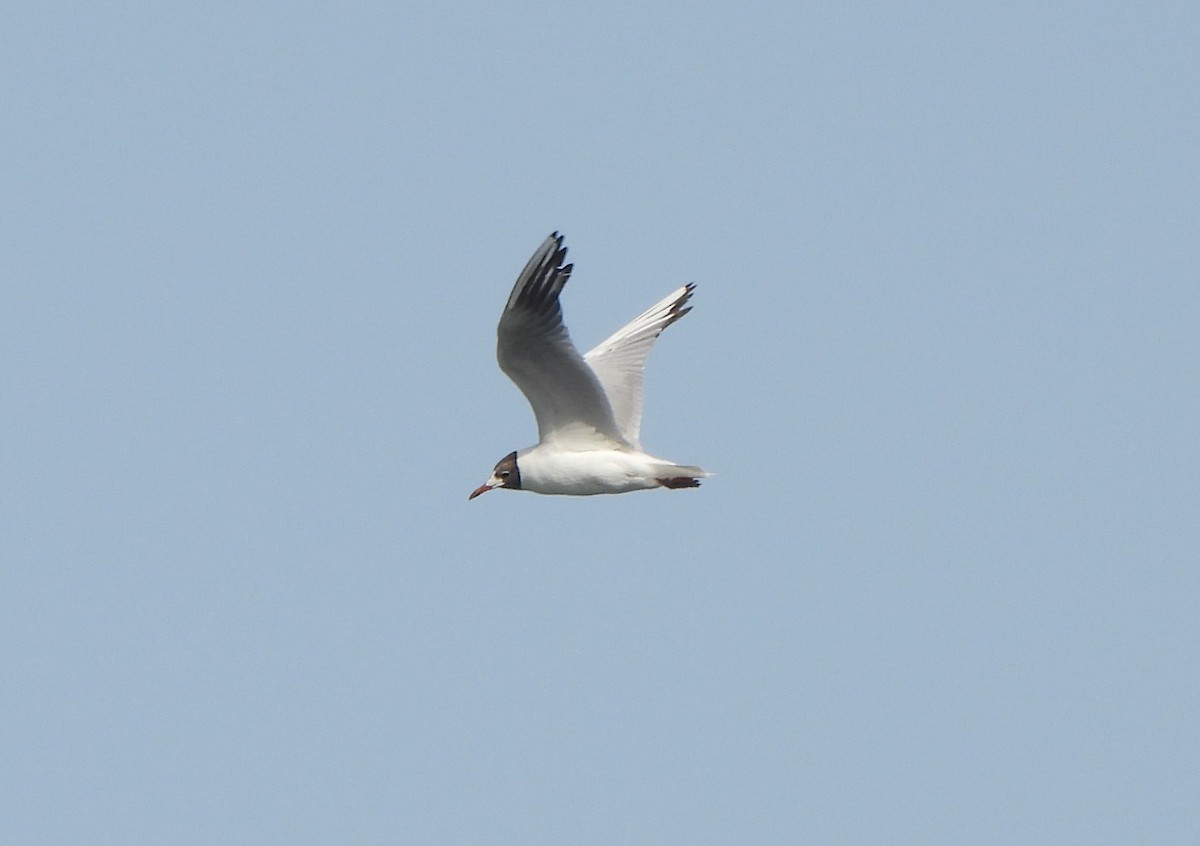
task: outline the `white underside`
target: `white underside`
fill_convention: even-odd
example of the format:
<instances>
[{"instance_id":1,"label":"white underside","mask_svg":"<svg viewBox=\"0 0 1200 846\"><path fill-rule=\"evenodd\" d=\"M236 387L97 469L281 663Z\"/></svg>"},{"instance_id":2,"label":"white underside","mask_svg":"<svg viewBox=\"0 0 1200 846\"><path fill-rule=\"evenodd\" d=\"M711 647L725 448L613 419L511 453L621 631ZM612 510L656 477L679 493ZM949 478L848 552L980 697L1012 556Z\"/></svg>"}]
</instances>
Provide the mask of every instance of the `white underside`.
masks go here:
<instances>
[{"instance_id":1,"label":"white underside","mask_svg":"<svg viewBox=\"0 0 1200 846\"><path fill-rule=\"evenodd\" d=\"M518 451L517 464L520 472L522 489L544 494L569 495L615 494L660 487L659 479L678 477L703 477L709 475L699 468L677 464L636 451L610 449L579 451L567 451L560 448L540 445Z\"/></svg>"}]
</instances>

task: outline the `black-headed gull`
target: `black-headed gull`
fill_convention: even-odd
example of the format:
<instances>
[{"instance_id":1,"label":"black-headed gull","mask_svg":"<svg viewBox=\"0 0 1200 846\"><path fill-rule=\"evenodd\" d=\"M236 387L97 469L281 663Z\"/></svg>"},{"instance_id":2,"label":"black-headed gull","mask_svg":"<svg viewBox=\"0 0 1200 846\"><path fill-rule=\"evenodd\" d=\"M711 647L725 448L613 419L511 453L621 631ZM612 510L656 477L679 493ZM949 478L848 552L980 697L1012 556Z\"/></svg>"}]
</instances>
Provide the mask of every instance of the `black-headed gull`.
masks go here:
<instances>
[{"instance_id":1,"label":"black-headed gull","mask_svg":"<svg viewBox=\"0 0 1200 846\"><path fill-rule=\"evenodd\" d=\"M612 494L661 487L673 489L698 487L708 473L699 467L678 464L643 453L639 442L644 363L651 346L665 328L691 310L684 307L694 291L692 283L679 288L582 357L571 342L562 318L559 296L574 267L564 263L567 251L558 232L551 234L529 260L517 280L499 321L497 355L500 367L524 393L533 408L539 431L539 444L507 454L495 467L489 479L470 494L470 500L494 488L564 495Z\"/></svg>"}]
</instances>

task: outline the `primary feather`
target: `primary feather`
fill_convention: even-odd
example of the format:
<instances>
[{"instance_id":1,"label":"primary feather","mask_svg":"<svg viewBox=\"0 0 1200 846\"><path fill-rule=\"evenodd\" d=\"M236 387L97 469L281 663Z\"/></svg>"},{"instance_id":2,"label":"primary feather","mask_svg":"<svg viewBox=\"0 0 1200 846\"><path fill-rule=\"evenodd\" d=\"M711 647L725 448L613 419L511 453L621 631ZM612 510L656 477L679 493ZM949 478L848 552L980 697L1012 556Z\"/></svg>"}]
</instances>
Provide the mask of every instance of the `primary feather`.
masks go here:
<instances>
[{"instance_id":1,"label":"primary feather","mask_svg":"<svg viewBox=\"0 0 1200 846\"><path fill-rule=\"evenodd\" d=\"M644 366L647 356L654 343L664 330L691 310L686 304L693 294L695 284L689 283L673 292L588 352L584 358L599 380L609 401L616 422L626 440L634 446L640 448L639 434L643 407Z\"/></svg>"},{"instance_id":2,"label":"primary feather","mask_svg":"<svg viewBox=\"0 0 1200 846\"><path fill-rule=\"evenodd\" d=\"M497 357L501 368L526 396L537 419L540 443L557 441L585 448L589 444L608 442L628 446L614 417L612 407L597 375L575 348L563 323L559 295L574 266L563 263L566 253L560 234L554 232L531 257L515 284L498 326Z\"/></svg>"}]
</instances>

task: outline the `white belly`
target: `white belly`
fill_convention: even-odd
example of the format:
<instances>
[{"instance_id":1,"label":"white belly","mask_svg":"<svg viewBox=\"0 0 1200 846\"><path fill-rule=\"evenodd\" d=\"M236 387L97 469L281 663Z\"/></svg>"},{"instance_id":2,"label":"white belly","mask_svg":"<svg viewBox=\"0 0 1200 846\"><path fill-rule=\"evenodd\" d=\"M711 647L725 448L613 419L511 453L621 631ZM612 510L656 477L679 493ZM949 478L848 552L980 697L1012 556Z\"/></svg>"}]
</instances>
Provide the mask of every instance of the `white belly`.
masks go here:
<instances>
[{"instance_id":1,"label":"white belly","mask_svg":"<svg viewBox=\"0 0 1200 846\"><path fill-rule=\"evenodd\" d=\"M665 463L644 454L611 450L597 451L569 452L534 447L527 452L517 453L522 489L544 494L575 495L614 494L658 487L654 472L660 472Z\"/></svg>"}]
</instances>

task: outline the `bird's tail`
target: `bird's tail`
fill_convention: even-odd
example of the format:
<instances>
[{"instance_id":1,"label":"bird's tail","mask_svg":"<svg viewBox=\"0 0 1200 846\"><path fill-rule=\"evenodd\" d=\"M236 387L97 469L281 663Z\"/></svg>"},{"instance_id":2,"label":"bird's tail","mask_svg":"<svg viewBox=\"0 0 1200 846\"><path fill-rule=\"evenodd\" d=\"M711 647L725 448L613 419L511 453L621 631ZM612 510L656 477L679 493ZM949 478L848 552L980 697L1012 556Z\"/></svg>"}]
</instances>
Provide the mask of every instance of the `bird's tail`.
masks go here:
<instances>
[{"instance_id":1,"label":"bird's tail","mask_svg":"<svg viewBox=\"0 0 1200 846\"><path fill-rule=\"evenodd\" d=\"M713 474L695 466L663 463L656 471L655 478L659 485L671 489L692 488L701 486L700 480Z\"/></svg>"}]
</instances>

